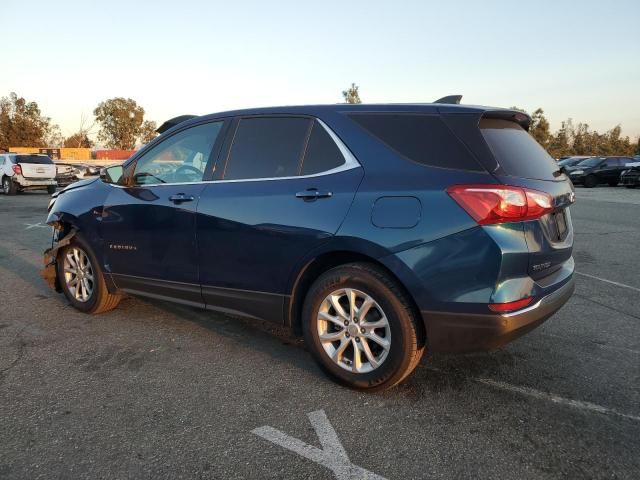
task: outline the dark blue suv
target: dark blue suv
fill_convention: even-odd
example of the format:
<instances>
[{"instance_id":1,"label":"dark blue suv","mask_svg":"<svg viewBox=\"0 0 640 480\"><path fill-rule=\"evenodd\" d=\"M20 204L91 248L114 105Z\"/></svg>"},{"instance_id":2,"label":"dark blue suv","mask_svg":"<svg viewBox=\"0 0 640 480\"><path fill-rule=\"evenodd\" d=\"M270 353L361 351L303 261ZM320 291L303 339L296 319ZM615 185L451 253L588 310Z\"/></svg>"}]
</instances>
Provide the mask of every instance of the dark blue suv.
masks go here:
<instances>
[{"instance_id":1,"label":"dark blue suv","mask_svg":"<svg viewBox=\"0 0 640 480\"><path fill-rule=\"evenodd\" d=\"M123 164L105 169L100 179L77 182L52 197L47 222L54 227L53 245L46 254L45 278L79 310L95 314L114 308L124 292L231 314L270 320L303 332L306 343L322 369L338 381L353 388L379 390L399 383L415 368L424 352L463 352L495 348L536 327L566 303L573 291L572 224L568 206L574 201L573 186L554 161L526 132L531 118L519 111L445 103L405 105L332 105L250 109L196 117L182 116L169 123L170 128Z\"/></svg>"}]
</instances>

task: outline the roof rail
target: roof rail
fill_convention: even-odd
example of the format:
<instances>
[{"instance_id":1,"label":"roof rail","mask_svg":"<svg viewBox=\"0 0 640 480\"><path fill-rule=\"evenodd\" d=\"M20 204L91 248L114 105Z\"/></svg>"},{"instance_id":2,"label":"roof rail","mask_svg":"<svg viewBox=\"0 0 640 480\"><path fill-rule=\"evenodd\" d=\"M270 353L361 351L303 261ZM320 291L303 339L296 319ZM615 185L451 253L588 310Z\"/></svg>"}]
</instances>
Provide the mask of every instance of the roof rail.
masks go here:
<instances>
[{"instance_id":1,"label":"roof rail","mask_svg":"<svg viewBox=\"0 0 640 480\"><path fill-rule=\"evenodd\" d=\"M441 104L460 104L462 97L462 95L450 95L441 98L432 103Z\"/></svg>"},{"instance_id":2,"label":"roof rail","mask_svg":"<svg viewBox=\"0 0 640 480\"><path fill-rule=\"evenodd\" d=\"M191 119L196 117L196 115L182 115L173 118L166 121L159 127L156 130L157 133L161 134L173 127L183 122Z\"/></svg>"}]
</instances>

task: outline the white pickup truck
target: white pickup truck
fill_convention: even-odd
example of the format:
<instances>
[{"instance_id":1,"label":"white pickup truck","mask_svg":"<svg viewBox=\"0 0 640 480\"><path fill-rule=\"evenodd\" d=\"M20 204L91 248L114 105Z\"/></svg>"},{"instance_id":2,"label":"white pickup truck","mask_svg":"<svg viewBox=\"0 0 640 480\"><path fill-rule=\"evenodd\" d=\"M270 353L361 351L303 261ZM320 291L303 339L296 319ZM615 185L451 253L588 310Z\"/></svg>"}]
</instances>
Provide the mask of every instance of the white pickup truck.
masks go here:
<instances>
[{"instance_id":1,"label":"white pickup truck","mask_svg":"<svg viewBox=\"0 0 640 480\"><path fill-rule=\"evenodd\" d=\"M5 194L12 195L19 191L35 189L44 189L51 194L56 191L57 184L56 179L56 166L52 160L46 155L5 153L7 154L0 154L0 184Z\"/></svg>"}]
</instances>

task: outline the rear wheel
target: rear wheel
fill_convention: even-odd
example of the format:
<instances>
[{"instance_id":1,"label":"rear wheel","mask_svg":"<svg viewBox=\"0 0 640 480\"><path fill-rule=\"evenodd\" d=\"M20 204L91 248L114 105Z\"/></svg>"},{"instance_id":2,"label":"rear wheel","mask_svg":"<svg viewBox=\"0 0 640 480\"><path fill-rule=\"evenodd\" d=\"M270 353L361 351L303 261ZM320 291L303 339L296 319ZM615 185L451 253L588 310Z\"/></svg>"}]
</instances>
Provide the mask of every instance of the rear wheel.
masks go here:
<instances>
[{"instance_id":1,"label":"rear wheel","mask_svg":"<svg viewBox=\"0 0 640 480\"><path fill-rule=\"evenodd\" d=\"M2 185L3 191L5 195L15 195L17 192L17 183L13 182L11 178L7 176L4 176L2 180Z\"/></svg>"},{"instance_id":2,"label":"rear wheel","mask_svg":"<svg viewBox=\"0 0 640 480\"><path fill-rule=\"evenodd\" d=\"M77 309L83 312L91 314L103 313L116 307L121 299L119 295L109 293L100 267L89 247L79 237L74 237L71 243L60 249L57 256L56 270L59 282L68 301Z\"/></svg>"},{"instance_id":3,"label":"rear wheel","mask_svg":"<svg viewBox=\"0 0 640 480\"><path fill-rule=\"evenodd\" d=\"M625 185L626 188L632 189L636 188L636 185Z\"/></svg>"},{"instance_id":4,"label":"rear wheel","mask_svg":"<svg viewBox=\"0 0 640 480\"><path fill-rule=\"evenodd\" d=\"M56 192L56 188L58 188L54 185L49 185L48 187L47 185L47 190L48 194L52 194Z\"/></svg>"},{"instance_id":5,"label":"rear wheel","mask_svg":"<svg viewBox=\"0 0 640 480\"><path fill-rule=\"evenodd\" d=\"M585 178L584 183L585 187L590 188L596 187L598 182L595 175L589 175Z\"/></svg>"},{"instance_id":6,"label":"rear wheel","mask_svg":"<svg viewBox=\"0 0 640 480\"><path fill-rule=\"evenodd\" d=\"M383 270L373 265L361 263L353 263L329 270L317 279L308 292L303 309L303 330L306 343L323 371L339 383L356 389L367 390L384 390L397 384L412 372L419 362L424 352L424 340L420 323L407 296L397 283Z\"/></svg>"},{"instance_id":7,"label":"rear wheel","mask_svg":"<svg viewBox=\"0 0 640 480\"><path fill-rule=\"evenodd\" d=\"M608 184L610 187L615 187L617 186L619 182L617 181L612 181L608 182Z\"/></svg>"}]
</instances>

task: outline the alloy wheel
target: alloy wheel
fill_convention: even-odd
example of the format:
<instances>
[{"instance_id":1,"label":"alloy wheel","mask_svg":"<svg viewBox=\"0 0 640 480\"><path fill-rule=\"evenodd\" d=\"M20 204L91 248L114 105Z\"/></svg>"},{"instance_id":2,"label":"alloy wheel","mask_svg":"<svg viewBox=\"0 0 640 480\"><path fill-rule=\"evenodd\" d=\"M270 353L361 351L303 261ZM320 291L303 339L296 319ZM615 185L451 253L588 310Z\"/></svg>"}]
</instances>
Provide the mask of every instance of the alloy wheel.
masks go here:
<instances>
[{"instance_id":1,"label":"alloy wheel","mask_svg":"<svg viewBox=\"0 0 640 480\"><path fill-rule=\"evenodd\" d=\"M74 299L80 302L87 302L92 296L95 286L94 272L88 255L81 249L74 246L66 251L63 262L64 274L64 278L67 288Z\"/></svg>"},{"instance_id":2,"label":"alloy wheel","mask_svg":"<svg viewBox=\"0 0 640 480\"><path fill-rule=\"evenodd\" d=\"M358 374L371 372L380 366L388 356L391 344L391 332L389 322L384 312L378 303L370 295L355 289L344 288L330 293L321 303L317 316L317 331L320 342L325 352L333 362L344 369Z\"/></svg>"}]
</instances>

